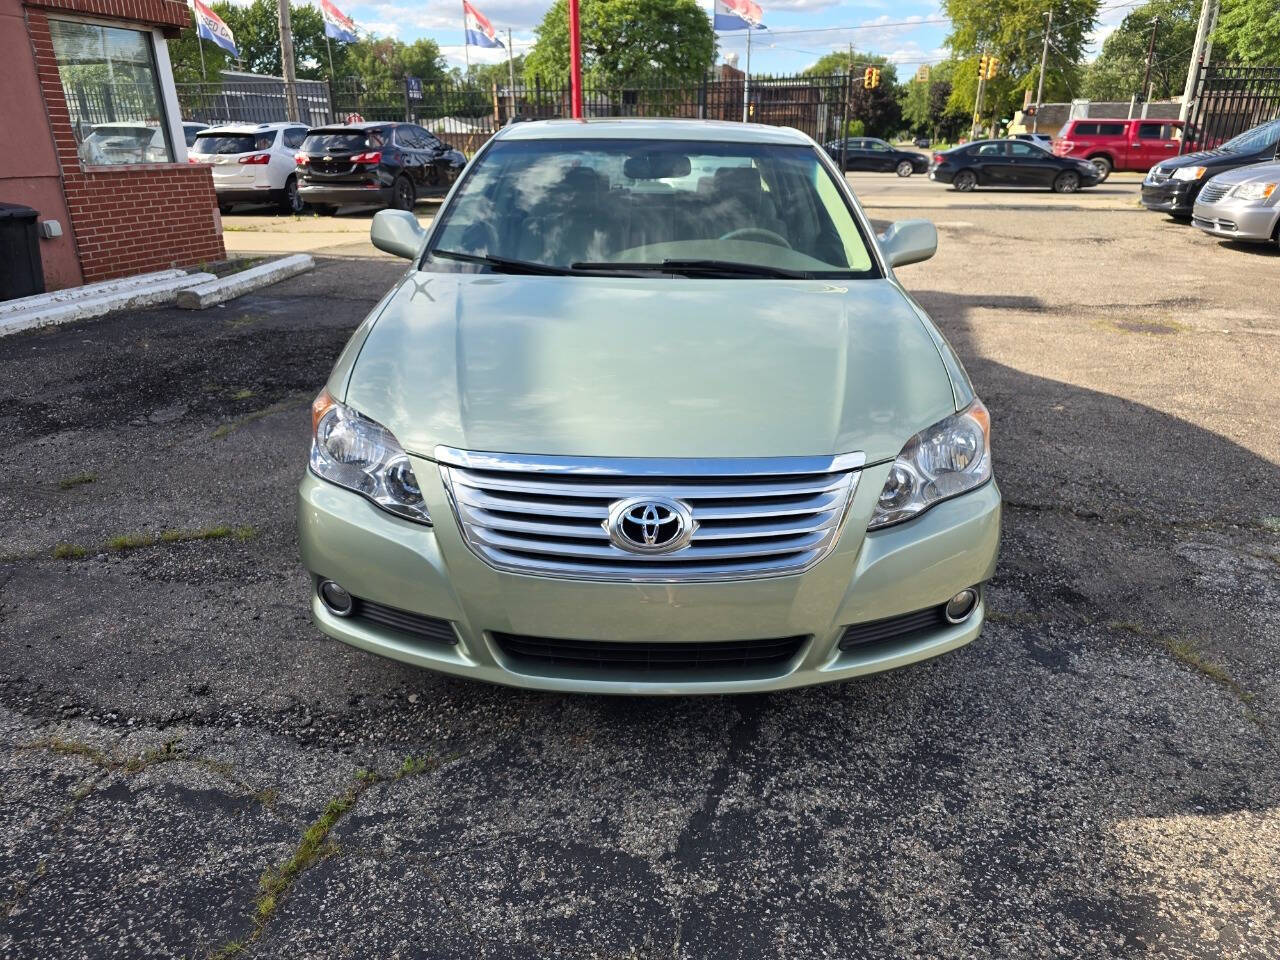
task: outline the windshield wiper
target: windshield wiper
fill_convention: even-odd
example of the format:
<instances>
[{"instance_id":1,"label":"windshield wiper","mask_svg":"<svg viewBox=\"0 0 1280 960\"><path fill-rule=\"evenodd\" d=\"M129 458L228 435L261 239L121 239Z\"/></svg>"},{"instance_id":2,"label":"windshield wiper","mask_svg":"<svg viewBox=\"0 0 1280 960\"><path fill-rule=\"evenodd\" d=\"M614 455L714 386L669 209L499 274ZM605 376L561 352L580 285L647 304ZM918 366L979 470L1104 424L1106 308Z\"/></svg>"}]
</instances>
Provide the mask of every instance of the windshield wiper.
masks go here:
<instances>
[{"instance_id":1,"label":"windshield wiper","mask_svg":"<svg viewBox=\"0 0 1280 960\"><path fill-rule=\"evenodd\" d=\"M811 273L764 265L733 261L725 261L710 259L665 259L659 263L631 262L576 262L571 265L571 269L577 271L653 272L686 276L747 276L792 279L812 279Z\"/></svg>"},{"instance_id":2,"label":"windshield wiper","mask_svg":"<svg viewBox=\"0 0 1280 960\"><path fill-rule=\"evenodd\" d=\"M435 249L430 252L430 256L487 266L498 272L510 274L553 275L569 275L575 270L545 264L491 256L470 254L461 252Z\"/></svg>"}]
</instances>

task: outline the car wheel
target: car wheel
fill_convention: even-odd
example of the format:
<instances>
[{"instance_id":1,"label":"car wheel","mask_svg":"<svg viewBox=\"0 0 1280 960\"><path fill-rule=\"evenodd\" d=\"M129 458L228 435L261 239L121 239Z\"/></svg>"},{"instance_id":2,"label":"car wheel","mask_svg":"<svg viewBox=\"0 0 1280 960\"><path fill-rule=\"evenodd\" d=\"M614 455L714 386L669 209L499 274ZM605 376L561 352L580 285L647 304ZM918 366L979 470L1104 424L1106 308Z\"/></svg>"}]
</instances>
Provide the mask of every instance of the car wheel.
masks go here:
<instances>
[{"instance_id":1,"label":"car wheel","mask_svg":"<svg viewBox=\"0 0 1280 960\"><path fill-rule=\"evenodd\" d=\"M896 170L897 175L903 178L911 176L914 171L913 164L908 160L904 160L898 163Z\"/></svg>"},{"instance_id":2,"label":"car wheel","mask_svg":"<svg viewBox=\"0 0 1280 960\"><path fill-rule=\"evenodd\" d=\"M962 192L970 192L975 188L977 181L975 173L968 170L962 170L956 174L953 180L953 186L955 190Z\"/></svg>"},{"instance_id":3,"label":"car wheel","mask_svg":"<svg viewBox=\"0 0 1280 960\"><path fill-rule=\"evenodd\" d=\"M414 187L407 177L399 176L393 185L392 208L399 210L412 211L415 204L415 196Z\"/></svg>"},{"instance_id":4,"label":"car wheel","mask_svg":"<svg viewBox=\"0 0 1280 960\"><path fill-rule=\"evenodd\" d=\"M1060 193L1073 193L1078 190L1080 183L1079 175L1071 171L1063 171L1055 180L1052 187L1053 192Z\"/></svg>"},{"instance_id":5,"label":"car wheel","mask_svg":"<svg viewBox=\"0 0 1280 960\"><path fill-rule=\"evenodd\" d=\"M287 214L298 214L302 212L304 206L304 202L300 194L295 176L291 176L287 179L280 202L280 212Z\"/></svg>"},{"instance_id":6,"label":"car wheel","mask_svg":"<svg viewBox=\"0 0 1280 960\"><path fill-rule=\"evenodd\" d=\"M1099 157L1091 158L1090 161L1098 171L1099 183L1106 181L1113 169L1111 162L1105 157Z\"/></svg>"}]
</instances>

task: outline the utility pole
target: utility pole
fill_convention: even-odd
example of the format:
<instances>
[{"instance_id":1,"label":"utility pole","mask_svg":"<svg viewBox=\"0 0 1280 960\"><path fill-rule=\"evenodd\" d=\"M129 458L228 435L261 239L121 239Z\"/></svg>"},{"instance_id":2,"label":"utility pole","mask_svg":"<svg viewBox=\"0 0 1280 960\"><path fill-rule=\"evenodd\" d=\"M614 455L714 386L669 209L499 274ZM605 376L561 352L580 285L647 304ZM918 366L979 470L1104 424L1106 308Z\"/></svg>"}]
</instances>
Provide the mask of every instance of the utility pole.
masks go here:
<instances>
[{"instance_id":1,"label":"utility pole","mask_svg":"<svg viewBox=\"0 0 1280 960\"><path fill-rule=\"evenodd\" d=\"M1159 16L1153 19L1151 32L1146 60L1144 78L1140 94L1144 101L1147 102L1153 58L1155 42L1160 21Z\"/></svg>"},{"instance_id":2,"label":"utility pole","mask_svg":"<svg viewBox=\"0 0 1280 960\"><path fill-rule=\"evenodd\" d=\"M300 122L297 96L295 63L290 21L289 0L278 0L280 44L282 74L285 82L287 115L290 122Z\"/></svg>"},{"instance_id":3,"label":"utility pole","mask_svg":"<svg viewBox=\"0 0 1280 960\"><path fill-rule=\"evenodd\" d=\"M513 49L512 32L509 27L507 30L508 40L508 60L509 72L510 108L509 122L514 122L516 111L516 96L513 57Z\"/></svg>"},{"instance_id":4,"label":"utility pole","mask_svg":"<svg viewBox=\"0 0 1280 960\"><path fill-rule=\"evenodd\" d=\"M1048 48L1052 22L1052 8L1045 15L1047 19L1044 38L1038 79L1036 101L1036 112L1033 118L1033 132L1038 132L1038 120L1043 100L1043 90Z\"/></svg>"},{"instance_id":5,"label":"utility pole","mask_svg":"<svg viewBox=\"0 0 1280 960\"><path fill-rule=\"evenodd\" d=\"M1201 12L1179 113L1179 119L1185 123L1188 117L1191 100L1195 97L1201 68L1208 63L1208 51L1206 47L1212 31L1212 24L1216 21L1218 0L1202 0ZM1184 127L1183 143L1186 143L1186 132Z\"/></svg>"}]
</instances>

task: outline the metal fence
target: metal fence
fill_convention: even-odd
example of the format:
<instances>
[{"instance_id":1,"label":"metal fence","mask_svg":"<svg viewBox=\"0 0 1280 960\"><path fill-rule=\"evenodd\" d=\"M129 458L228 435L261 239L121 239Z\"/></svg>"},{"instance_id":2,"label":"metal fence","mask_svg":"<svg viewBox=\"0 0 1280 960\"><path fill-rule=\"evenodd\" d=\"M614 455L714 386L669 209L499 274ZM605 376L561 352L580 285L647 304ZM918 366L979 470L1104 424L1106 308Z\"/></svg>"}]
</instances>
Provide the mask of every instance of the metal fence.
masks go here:
<instances>
[{"instance_id":1,"label":"metal fence","mask_svg":"<svg viewBox=\"0 0 1280 960\"><path fill-rule=\"evenodd\" d=\"M1209 149L1260 124L1280 117L1280 67L1245 67L1222 65L1212 65L1201 68L1197 87L1198 93L1188 117L1190 128L1196 132L1191 136L1200 149Z\"/></svg>"},{"instance_id":2,"label":"metal fence","mask_svg":"<svg viewBox=\"0 0 1280 960\"><path fill-rule=\"evenodd\" d=\"M497 130L513 120L556 118L570 116L569 84L482 85L464 81L425 82L414 79L373 84L356 77L328 81L297 81L301 120L313 126L341 122L354 115L368 121L405 121L423 125L466 153L473 153ZM742 79L722 79L710 76L700 81L655 81L641 85L587 86L584 90L584 113L589 117L680 117L725 120L742 120L745 87L749 121L796 128L823 142L837 137L844 121L856 118L849 111L849 78L843 75L828 76L752 77L748 86ZM212 123L284 121L287 117L286 89L283 80L262 79L176 85L184 118Z\"/></svg>"}]
</instances>

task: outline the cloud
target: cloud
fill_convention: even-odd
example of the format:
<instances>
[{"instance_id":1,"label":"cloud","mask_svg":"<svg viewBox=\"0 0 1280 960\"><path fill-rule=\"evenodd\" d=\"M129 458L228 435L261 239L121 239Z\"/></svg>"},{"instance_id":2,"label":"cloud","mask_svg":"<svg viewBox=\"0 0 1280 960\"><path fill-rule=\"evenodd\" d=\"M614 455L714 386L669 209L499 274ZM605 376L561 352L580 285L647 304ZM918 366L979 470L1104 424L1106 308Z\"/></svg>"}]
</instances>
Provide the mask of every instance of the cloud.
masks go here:
<instances>
[{"instance_id":1,"label":"cloud","mask_svg":"<svg viewBox=\"0 0 1280 960\"><path fill-rule=\"evenodd\" d=\"M373 21L363 20L358 24L361 29L377 35L381 37L397 37L400 30L400 24L395 22Z\"/></svg>"},{"instance_id":2,"label":"cloud","mask_svg":"<svg viewBox=\"0 0 1280 960\"><path fill-rule=\"evenodd\" d=\"M466 47L459 45L440 45L440 54L451 64L464 66L468 61L472 64L490 64L505 63L508 58L506 48L487 48L474 46ZM532 39L523 40L518 37L513 37L513 48L516 55L526 52L534 44Z\"/></svg>"},{"instance_id":3,"label":"cloud","mask_svg":"<svg viewBox=\"0 0 1280 960\"><path fill-rule=\"evenodd\" d=\"M410 27L427 31L462 30L461 4L455 1L429 0L424 4L409 5L392 2L357 3L346 10L360 25L364 26L366 17L400 24L402 28ZM540 23L548 5L547 0L483 0L477 6L501 34L508 28L519 31L528 31Z\"/></svg>"}]
</instances>

